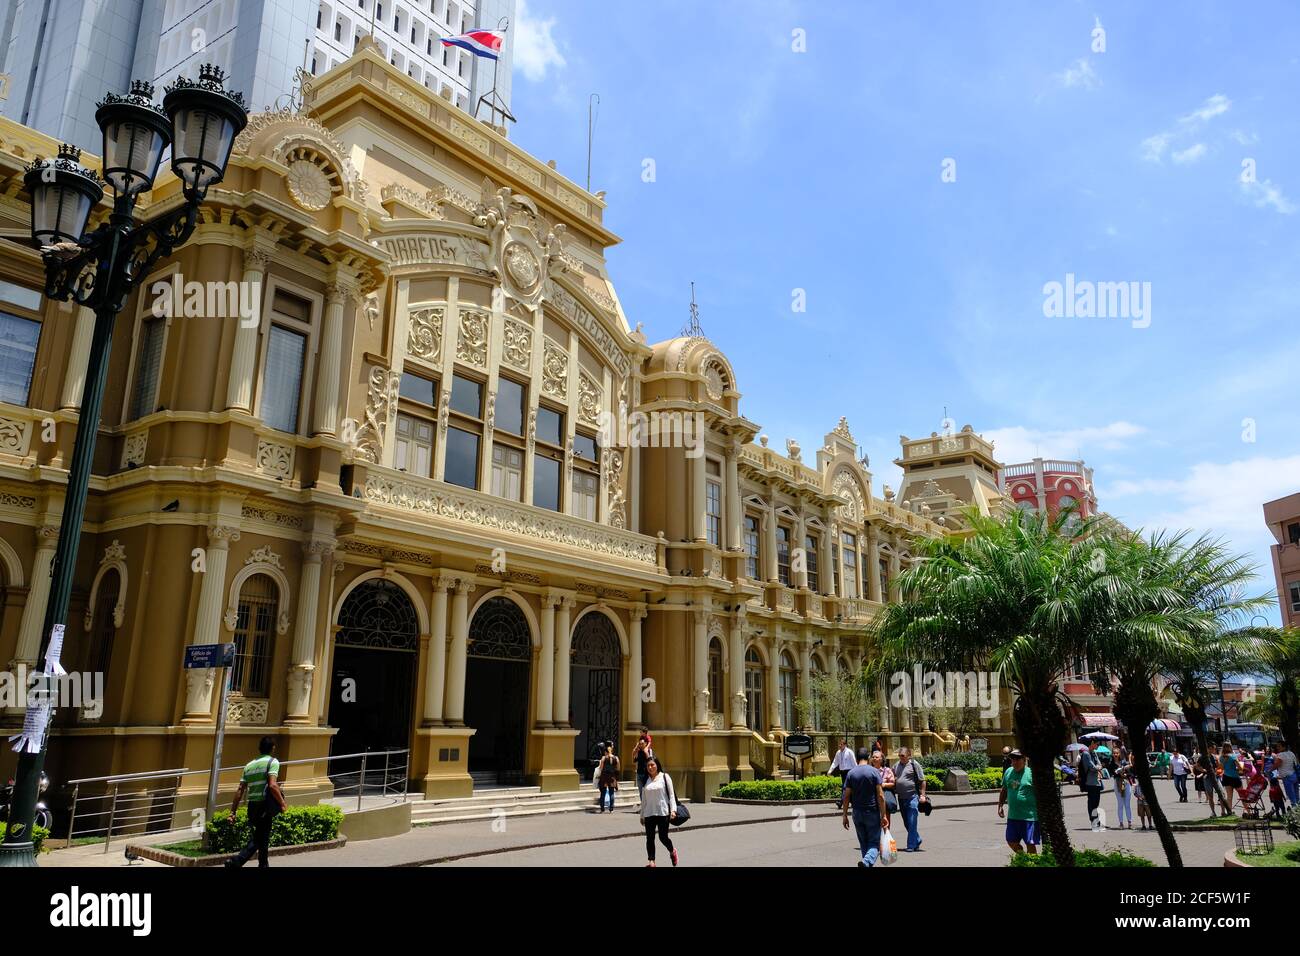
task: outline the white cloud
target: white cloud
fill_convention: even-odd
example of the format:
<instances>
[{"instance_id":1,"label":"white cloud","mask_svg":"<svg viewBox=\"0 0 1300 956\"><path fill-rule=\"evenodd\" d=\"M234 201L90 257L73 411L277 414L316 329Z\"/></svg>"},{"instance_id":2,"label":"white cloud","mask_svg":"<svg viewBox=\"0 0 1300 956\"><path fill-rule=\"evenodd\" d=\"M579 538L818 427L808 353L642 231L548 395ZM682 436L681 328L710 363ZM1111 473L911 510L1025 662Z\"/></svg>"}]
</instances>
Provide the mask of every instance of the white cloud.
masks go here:
<instances>
[{"instance_id":1,"label":"white cloud","mask_svg":"<svg viewBox=\"0 0 1300 956\"><path fill-rule=\"evenodd\" d=\"M544 79L549 68L554 67L558 69L565 66L566 62L551 33L556 21L555 17L543 19L533 17L525 0L519 0L516 12L513 63L529 81L538 82Z\"/></svg>"},{"instance_id":2,"label":"white cloud","mask_svg":"<svg viewBox=\"0 0 1300 956\"><path fill-rule=\"evenodd\" d=\"M1282 214L1290 214L1296 212L1296 206L1284 196L1280 187L1267 180L1240 183L1242 190L1254 203L1258 207L1272 206L1278 212Z\"/></svg>"},{"instance_id":3,"label":"white cloud","mask_svg":"<svg viewBox=\"0 0 1300 956\"><path fill-rule=\"evenodd\" d=\"M1252 145L1258 142L1258 135L1252 132L1249 133L1240 129L1232 131L1231 136L1234 141L1241 145Z\"/></svg>"},{"instance_id":4,"label":"white cloud","mask_svg":"<svg viewBox=\"0 0 1300 956\"><path fill-rule=\"evenodd\" d=\"M1081 58L1061 73L1056 75L1059 82L1066 87L1081 87L1085 89L1093 89L1102 84L1088 58Z\"/></svg>"},{"instance_id":5,"label":"white cloud","mask_svg":"<svg viewBox=\"0 0 1300 956\"><path fill-rule=\"evenodd\" d=\"M1231 107L1231 100L1223 94L1216 94L1206 99L1200 106L1178 119L1177 124L1174 128L1160 132L1144 139L1141 144L1143 159L1152 162L1161 162L1166 151L1174 141L1189 139L1208 121L1228 111ZM1176 164L1194 161L1204 155L1206 148L1203 143L1197 143L1171 155Z\"/></svg>"},{"instance_id":6,"label":"white cloud","mask_svg":"<svg viewBox=\"0 0 1300 956\"><path fill-rule=\"evenodd\" d=\"M1145 429L1129 422L1119 421L1107 425L1058 430L1040 430L1017 426L984 431L983 436L994 443L997 460L1005 464L1028 462L1036 457L1062 459L1088 458L1091 449L1115 450L1124 447L1127 441L1144 433Z\"/></svg>"}]
</instances>

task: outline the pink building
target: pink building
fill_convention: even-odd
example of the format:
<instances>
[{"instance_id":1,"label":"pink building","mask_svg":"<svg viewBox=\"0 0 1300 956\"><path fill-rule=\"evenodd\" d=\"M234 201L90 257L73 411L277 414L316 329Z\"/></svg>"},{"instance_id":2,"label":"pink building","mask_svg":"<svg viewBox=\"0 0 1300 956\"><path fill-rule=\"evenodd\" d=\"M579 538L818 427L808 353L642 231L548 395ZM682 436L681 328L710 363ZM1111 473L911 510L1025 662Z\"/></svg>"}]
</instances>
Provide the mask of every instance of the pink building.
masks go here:
<instances>
[{"instance_id":1,"label":"pink building","mask_svg":"<svg viewBox=\"0 0 1300 956\"><path fill-rule=\"evenodd\" d=\"M1081 518L1086 518L1097 514L1098 510L1093 483L1093 471L1081 461L1045 460L1037 457L1030 463L1003 465L998 482L1019 508L1054 513L1063 506L1075 505Z\"/></svg>"},{"instance_id":2,"label":"pink building","mask_svg":"<svg viewBox=\"0 0 1300 956\"><path fill-rule=\"evenodd\" d=\"M1283 625L1289 627L1300 627L1300 492L1263 504L1264 518L1277 543L1271 549Z\"/></svg>"}]
</instances>

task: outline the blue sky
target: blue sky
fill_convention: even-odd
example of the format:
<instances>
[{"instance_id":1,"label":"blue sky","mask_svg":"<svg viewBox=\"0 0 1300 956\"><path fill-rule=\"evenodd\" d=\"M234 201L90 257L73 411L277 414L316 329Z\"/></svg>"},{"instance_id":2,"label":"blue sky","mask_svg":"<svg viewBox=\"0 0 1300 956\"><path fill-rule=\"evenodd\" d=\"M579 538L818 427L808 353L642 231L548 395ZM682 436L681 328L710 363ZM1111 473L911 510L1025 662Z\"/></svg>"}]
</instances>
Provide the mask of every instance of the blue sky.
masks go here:
<instances>
[{"instance_id":1,"label":"blue sky","mask_svg":"<svg viewBox=\"0 0 1300 956\"><path fill-rule=\"evenodd\" d=\"M1222 535L1261 565L1260 590L1274 589L1261 502L1299 490L1300 271L1300 6L1288 4L1050 2L956 3L599 2L520 0L514 84L514 140L582 184L585 178L588 94L599 93L591 187L608 191L607 225L624 239L608 259L626 313L654 342L679 333L695 280L703 330L733 360L745 412L782 448L788 436L813 450L842 414L871 459L877 484L898 486L898 434L916 437L938 429L944 413L995 440L1004 461L1083 456L1094 468L1101 507L1133 527L1187 528ZM1044 284L1075 281L1150 283L1149 327L1125 318L1046 317ZM792 309L797 290L805 290L806 312Z\"/></svg>"}]
</instances>

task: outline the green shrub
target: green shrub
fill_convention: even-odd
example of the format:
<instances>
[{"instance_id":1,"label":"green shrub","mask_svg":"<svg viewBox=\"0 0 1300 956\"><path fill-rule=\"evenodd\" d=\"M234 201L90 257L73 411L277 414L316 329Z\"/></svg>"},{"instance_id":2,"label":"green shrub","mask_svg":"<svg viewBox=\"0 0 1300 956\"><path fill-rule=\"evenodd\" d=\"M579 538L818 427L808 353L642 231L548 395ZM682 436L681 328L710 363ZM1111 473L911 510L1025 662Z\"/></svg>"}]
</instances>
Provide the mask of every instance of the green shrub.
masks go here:
<instances>
[{"instance_id":1,"label":"green shrub","mask_svg":"<svg viewBox=\"0 0 1300 956\"><path fill-rule=\"evenodd\" d=\"M943 777L943 771L950 767L955 767L970 773L988 770L988 759L986 754L970 752L948 751L940 751L916 758L927 771L931 770L940 771L939 776Z\"/></svg>"},{"instance_id":2,"label":"green shrub","mask_svg":"<svg viewBox=\"0 0 1300 956\"><path fill-rule=\"evenodd\" d=\"M839 778L830 776L817 776L798 781L759 780L751 781L738 781L722 785L716 795L725 798L768 801L840 799L842 792L842 785Z\"/></svg>"},{"instance_id":3,"label":"green shrub","mask_svg":"<svg viewBox=\"0 0 1300 956\"><path fill-rule=\"evenodd\" d=\"M330 803L311 806L291 806L276 816L271 826L270 846L299 845L336 839L343 816L342 810ZM240 807L232 827L229 810L219 811L207 825L211 850L215 853L235 852L247 845L251 838L246 808Z\"/></svg>"},{"instance_id":4,"label":"green shrub","mask_svg":"<svg viewBox=\"0 0 1300 956\"><path fill-rule=\"evenodd\" d=\"M45 851L44 842L49 836L49 830L40 826L33 826L32 833L32 837L34 848L34 852L38 854ZM0 822L0 841L2 841L7 830L7 823Z\"/></svg>"},{"instance_id":5,"label":"green shrub","mask_svg":"<svg viewBox=\"0 0 1300 956\"><path fill-rule=\"evenodd\" d=\"M1106 852L1090 849L1075 848L1074 854L1076 867L1111 867L1146 868L1156 866L1153 862L1123 849ZM1045 846L1040 854L1034 855L1019 852L1013 856L1008 865L1012 867L1058 867L1050 847Z\"/></svg>"},{"instance_id":6,"label":"green shrub","mask_svg":"<svg viewBox=\"0 0 1300 956\"><path fill-rule=\"evenodd\" d=\"M1282 821L1286 832L1295 839L1300 840L1300 806L1292 806L1283 816Z\"/></svg>"}]
</instances>

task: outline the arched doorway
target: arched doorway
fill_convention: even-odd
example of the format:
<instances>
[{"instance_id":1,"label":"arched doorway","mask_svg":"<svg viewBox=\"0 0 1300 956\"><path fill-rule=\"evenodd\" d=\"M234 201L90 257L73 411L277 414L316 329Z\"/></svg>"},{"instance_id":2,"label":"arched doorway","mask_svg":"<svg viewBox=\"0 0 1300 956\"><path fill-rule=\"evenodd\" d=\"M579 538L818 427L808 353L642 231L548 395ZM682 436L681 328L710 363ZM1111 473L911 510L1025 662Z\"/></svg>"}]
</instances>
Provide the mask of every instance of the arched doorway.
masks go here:
<instances>
[{"instance_id":1,"label":"arched doorway","mask_svg":"<svg viewBox=\"0 0 1300 956\"><path fill-rule=\"evenodd\" d=\"M492 774L499 784L521 783L524 778L528 720L532 642L528 621L519 606L507 597L493 597L484 602L476 612L470 626L466 679L465 722L476 731L469 741L468 760L471 773Z\"/></svg>"},{"instance_id":2,"label":"arched doorway","mask_svg":"<svg viewBox=\"0 0 1300 956\"><path fill-rule=\"evenodd\" d=\"M338 729L331 743L332 755L403 749L410 747L412 707L419 647L419 621L414 604L398 584L382 579L371 579L352 590L340 609L334 647L330 694L329 723ZM332 762L330 776L340 778L340 784L356 784L360 759ZM366 777L376 780L368 763Z\"/></svg>"},{"instance_id":3,"label":"arched doorway","mask_svg":"<svg viewBox=\"0 0 1300 956\"><path fill-rule=\"evenodd\" d=\"M578 730L574 751L575 769L585 775L592 770L600 743L607 740L618 743L620 736L620 681L622 658L619 638L613 622L603 613L591 612L580 619L573 634L569 709L574 728Z\"/></svg>"}]
</instances>

